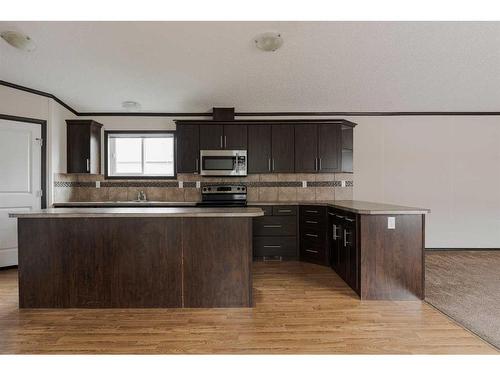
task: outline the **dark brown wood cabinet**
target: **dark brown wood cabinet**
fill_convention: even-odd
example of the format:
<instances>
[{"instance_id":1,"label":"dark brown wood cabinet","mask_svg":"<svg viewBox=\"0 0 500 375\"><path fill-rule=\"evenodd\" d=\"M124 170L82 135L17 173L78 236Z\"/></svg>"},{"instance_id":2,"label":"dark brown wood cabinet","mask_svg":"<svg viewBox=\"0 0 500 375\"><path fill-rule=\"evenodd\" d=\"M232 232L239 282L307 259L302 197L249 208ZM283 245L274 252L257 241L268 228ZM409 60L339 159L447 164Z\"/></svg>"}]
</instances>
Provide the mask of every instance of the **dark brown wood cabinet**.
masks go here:
<instances>
[{"instance_id":1,"label":"dark brown wood cabinet","mask_svg":"<svg viewBox=\"0 0 500 375\"><path fill-rule=\"evenodd\" d=\"M295 124L295 171L303 173L317 172L318 160L318 132L316 124Z\"/></svg>"},{"instance_id":2,"label":"dark brown wood cabinet","mask_svg":"<svg viewBox=\"0 0 500 375\"><path fill-rule=\"evenodd\" d=\"M101 132L102 124L92 120L66 120L67 126L67 173L80 173L99 174L101 160L100 156L101 148Z\"/></svg>"},{"instance_id":3,"label":"dark brown wood cabinet","mask_svg":"<svg viewBox=\"0 0 500 375\"><path fill-rule=\"evenodd\" d=\"M271 125L265 124L256 124L248 126L248 173L268 173L272 172L271 160L272 156L271 149Z\"/></svg>"},{"instance_id":4,"label":"dark brown wood cabinet","mask_svg":"<svg viewBox=\"0 0 500 375\"><path fill-rule=\"evenodd\" d=\"M200 150L215 150L224 148L224 133L223 135L224 126L221 124L200 124L199 128L200 144Z\"/></svg>"},{"instance_id":5,"label":"dark brown wood cabinet","mask_svg":"<svg viewBox=\"0 0 500 375\"><path fill-rule=\"evenodd\" d=\"M341 159L342 155L341 150L341 135L341 125L333 124L311 124L306 123L295 125L295 172L310 173L321 172L328 173L339 172L341 169Z\"/></svg>"},{"instance_id":6,"label":"dark brown wood cabinet","mask_svg":"<svg viewBox=\"0 0 500 375\"><path fill-rule=\"evenodd\" d=\"M295 169L294 166L294 127L288 124L281 124L277 125L272 125L271 138L272 145L271 146L272 153L271 164L271 171L277 173L293 173Z\"/></svg>"},{"instance_id":7,"label":"dark brown wood cabinet","mask_svg":"<svg viewBox=\"0 0 500 375\"><path fill-rule=\"evenodd\" d=\"M246 150L248 146L247 143L247 126L243 124L235 125L237 124L226 124L223 129L224 143L223 141L224 149L233 150Z\"/></svg>"},{"instance_id":8,"label":"dark brown wood cabinet","mask_svg":"<svg viewBox=\"0 0 500 375\"><path fill-rule=\"evenodd\" d=\"M177 125L176 135L177 173L199 173L199 152L200 148L199 139L199 125L193 124L186 124L184 125Z\"/></svg>"},{"instance_id":9,"label":"dark brown wood cabinet","mask_svg":"<svg viewBox=\"0 0 500 375\"><path fill-rule=\"evenodd\" d=\"M324 265L329 265L329 254L327 250L327 210L325 206L309 205L299 207L299 221L300 243L300 259L304 261Z\"/></svg>"},{"instance_id":10,"label":"dark brown wood cabinet","mask_svg":"<svg viewBox=\"0 0 500 375\"><path fill-rule=\"evenodd\" d=\"M297 259L297 206L262 206L261 208L264 212L264 216L253 219L253 257L256 259Z\"/></svg>"},{"instance_id":11,"label":"dark brown wood cabinet","mask_svg":"<svg viewBox=\"0 0 500 375\"><path fill-rule=\"evenodd\" d=\"M208 124L204 123L199 125L200 131L200 150L215 150L219 149L236 150L247 150L247 127L243 124L230 124L216 123Z\"/></svg>"},{"instance_id":12,"label":"dark brown wood cabinet","mask_svg":"<svg viewBox=\"0 0 500 375\"><path fill-rule=\"evenodd\" d=\"M234 150L248 150L248 173L330 173L343 171L352 172L352 130L355 124L345 120L313 120L175 120L179 130L177 134L178 160L178 173L191 173L197 170L197 161L199 157L199 150L219 150L223 149ZM189 126L193 127L191 131L182 132L182 127ZM196 125L198 129L198 143L195 139Z\"/></svg>"},{"instance_id":13,"label":"dark brown wood cabinet","mask_svg":"<svg viewBox=\"0 0 500 375\"><path fill-rule=\"evenodd\" d=\"M342 140L341 125L319 124L318 127L318 164L317 166L318 172L332 173L333 172L341 172L341 142Z\"/></svg>"}]
</instances>

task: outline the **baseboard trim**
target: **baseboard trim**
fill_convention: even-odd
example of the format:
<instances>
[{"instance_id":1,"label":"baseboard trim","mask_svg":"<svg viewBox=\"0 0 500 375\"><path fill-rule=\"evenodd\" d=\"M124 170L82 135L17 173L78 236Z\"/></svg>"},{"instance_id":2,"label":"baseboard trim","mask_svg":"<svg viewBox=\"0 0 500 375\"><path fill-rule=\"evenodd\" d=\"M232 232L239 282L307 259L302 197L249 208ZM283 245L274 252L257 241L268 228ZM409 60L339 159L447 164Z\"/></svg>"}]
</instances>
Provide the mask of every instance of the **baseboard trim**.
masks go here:
<instances>
[{"instance_id":1,"label":"baseboard trim","mask_svg":"<svg viewBox=\"0 0 500 375\"><path fill-rule=\"evenodd\" d=\"M425 248L425 251L433 252L434 251L444 251L442 252L451 251L500 251L500 248Z\"/></svg>"}]
</instances>

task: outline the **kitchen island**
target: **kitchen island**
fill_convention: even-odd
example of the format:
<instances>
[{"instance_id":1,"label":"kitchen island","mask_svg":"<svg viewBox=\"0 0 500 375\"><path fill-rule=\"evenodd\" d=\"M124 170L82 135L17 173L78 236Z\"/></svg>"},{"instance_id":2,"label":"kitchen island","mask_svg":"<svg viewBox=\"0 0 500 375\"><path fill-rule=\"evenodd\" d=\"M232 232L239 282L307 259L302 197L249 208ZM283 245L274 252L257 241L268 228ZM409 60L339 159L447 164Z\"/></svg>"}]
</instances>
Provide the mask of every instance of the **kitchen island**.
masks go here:
<instances>
[{"instance_id":1,"label":"kitchen island","mask_svg":"<svg viewBox=\"0 0 500 375\"><path fill-rule=\"evenodd\" d=\"M18 219L19 287L19 308L145 308L216 307L252 307L252 218L263 215L261 208L224 208L168 207L164 208L57 208L11 214Z\"/></svg>"}]
</instances>

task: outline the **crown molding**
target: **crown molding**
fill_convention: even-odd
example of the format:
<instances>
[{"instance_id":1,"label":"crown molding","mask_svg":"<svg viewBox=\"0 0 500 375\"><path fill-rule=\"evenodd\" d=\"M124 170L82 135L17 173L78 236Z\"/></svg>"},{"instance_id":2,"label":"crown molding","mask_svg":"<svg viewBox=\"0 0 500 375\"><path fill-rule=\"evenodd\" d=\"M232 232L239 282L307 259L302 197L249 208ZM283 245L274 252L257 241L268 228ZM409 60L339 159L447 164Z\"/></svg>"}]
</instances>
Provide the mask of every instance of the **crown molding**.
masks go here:
<instances>
[{"instance_id":1,"label":"crown molding","mask_svg":"<svg viewBox=\"0 0 500 375\"><path fill-rule=\"evenodd\" d=\"M350 112L346 111L334 112L327 111L323 112L319 111L283 111L279 112L235 112L235 116L242 117L294 117L301 116L308 117L331 116L366 117L370 116L374 117L383 116L500 116L500 111L385 111L366 111ZM68 105L56 96L50 93L15 84L7 81L0 80L0 85L42 96L52 99L75 115L81 117L93 117L97 116L104 117L116 116L133 117L212 117L212 112L79 112Z\"/></svg>"}]
</instances>

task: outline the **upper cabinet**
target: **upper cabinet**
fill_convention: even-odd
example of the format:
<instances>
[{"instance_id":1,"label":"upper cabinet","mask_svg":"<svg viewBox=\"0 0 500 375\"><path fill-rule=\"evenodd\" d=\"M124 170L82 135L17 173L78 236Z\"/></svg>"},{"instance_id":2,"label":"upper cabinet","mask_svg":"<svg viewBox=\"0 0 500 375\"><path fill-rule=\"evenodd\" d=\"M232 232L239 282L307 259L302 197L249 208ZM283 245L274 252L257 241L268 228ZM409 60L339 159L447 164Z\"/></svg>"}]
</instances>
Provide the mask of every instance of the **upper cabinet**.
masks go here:
<instances>
[{"instance_id":1,"label":"upper cabinet","mask_svg":"<svg viewBox=\"0 0 500 375\"><path fill-rule=\"evenodd\" d=\"M295 125L295 172L300 173L327 173L340 172L342 168L341 160L342 156L342 124L320 123L317 124L303 123Z\"/></svg>"},{"instance_id":2,"label":"upper cabinet","mask_svg":"<svg viewBox=\"0 0 500 375\"><path fill-rule=\"evenodd\" d=\"M352 172L353 136L353 128L355 124L345 120L229 120L225 121L211 120L177 120L177 164L179 173L189 173L198 172L199 166L199 150L248 150L248 173L319 173Z\"/></svg>"},{"instance_id":3,"label":"upper cabinet","mask_svg":"<svg viewBox=\"0 0 500 375\"><path fill-rule=\"evenodd\" d=\"M178 173L195 173L199 171L199 151L200 147L199 126L195 124L186 124L184 125L177 125L176 138L176 151L177 156L176 160Z\"/></svg>"},{"instance_id":4,"label":"upper cabinet","mask_svg":"<svg viewBox=\"0 0 500 375\"><path fill-rule=\"evenodd\" d=\"M100 174L101 132L102 124L91 120L66 120L67 126L67 173L79 173Z\"/></svg>"},{"instance_id":5,"label":"upper cabinet","mask_svg":"<svg viewBox=\"0 0 500 375\"><path fill-rule=\"evenodd\" d=\"M215 150L219 149L236 150L247 150L247 129L246 125L226 124L219 124L216 123L212 124L199 124L200 132L200 150Z\"/></svg>"}]
</instances>

